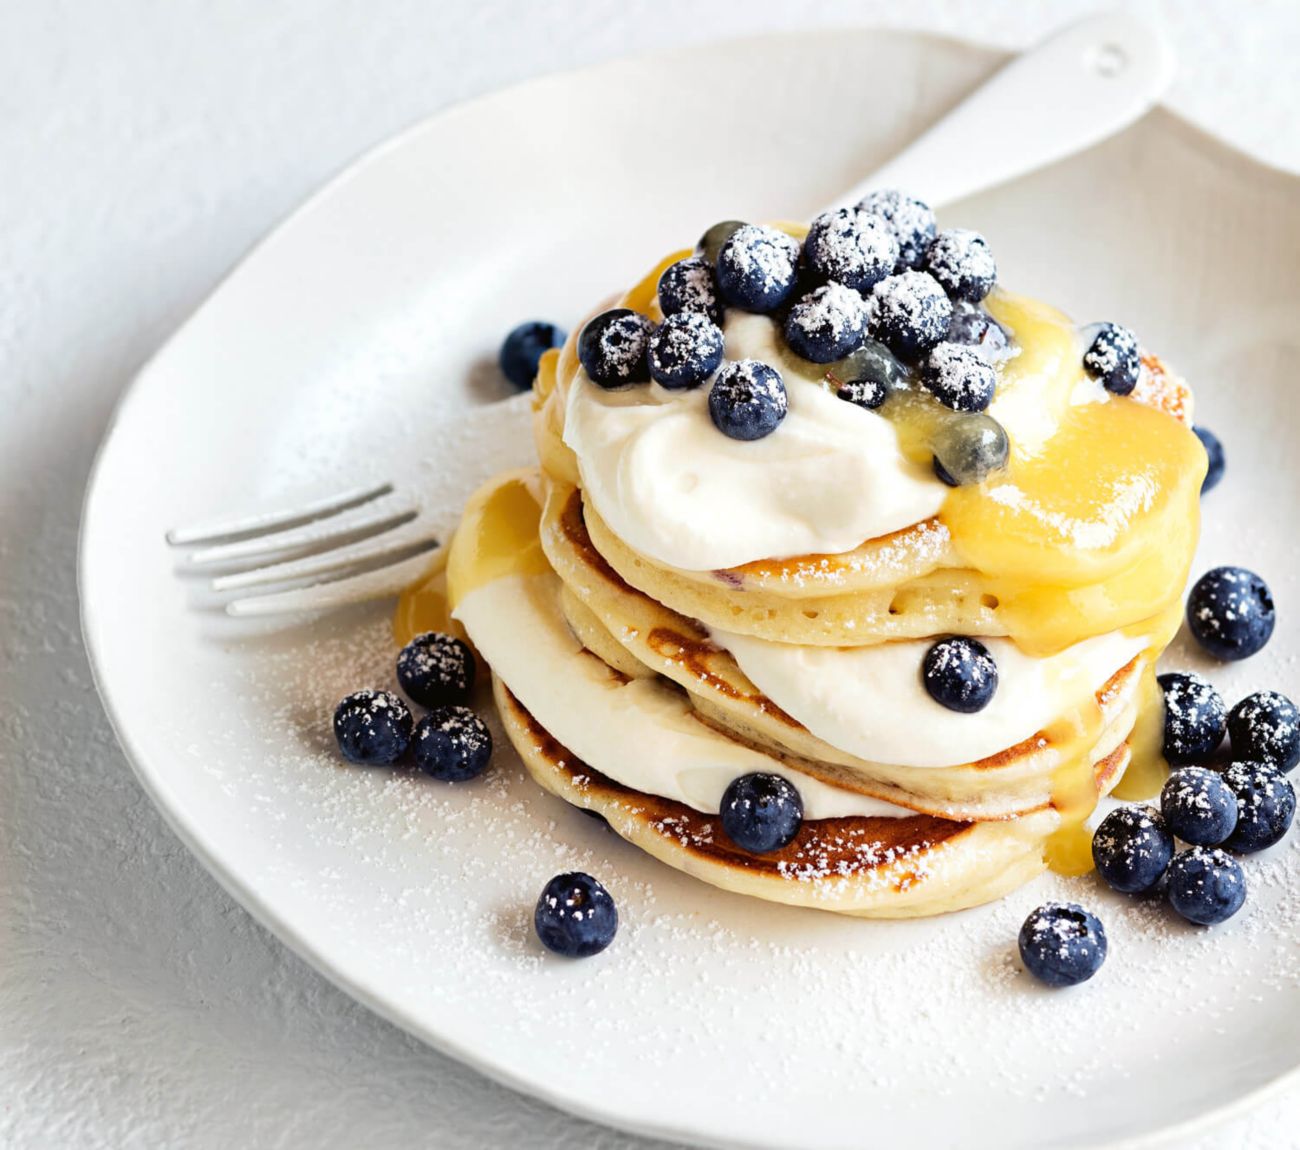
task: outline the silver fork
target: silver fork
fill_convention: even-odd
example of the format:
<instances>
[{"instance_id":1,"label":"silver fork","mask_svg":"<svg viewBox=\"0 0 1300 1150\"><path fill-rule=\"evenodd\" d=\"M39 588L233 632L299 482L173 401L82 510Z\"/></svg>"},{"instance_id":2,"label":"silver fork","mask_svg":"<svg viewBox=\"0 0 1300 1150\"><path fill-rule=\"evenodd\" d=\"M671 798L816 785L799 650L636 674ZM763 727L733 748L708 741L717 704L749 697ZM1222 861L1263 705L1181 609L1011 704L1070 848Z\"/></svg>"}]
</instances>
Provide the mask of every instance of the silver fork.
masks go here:
<instances>
[{"instance_id":1,"label":"silver fork","mask_svg":"<svg viewBox=\"0 0 1300 1150\"><path fill-rule=\"evenodd\" d=\"M1000 184L1091 146L1126 127L1150 107L1173 78L1173 55L1160 33L1130 13L1111 12L1084 19L1016 57L872 177L845 192L832 207L854 203L874 187L901 187L939 206ZM326 609L396 593L435 567L442 540L455 522L456 508L431 508L390 481L345 490L277 511L199 524L168 532L167 541L176 546L198 545L188 562L196 568L252 564L211 580L214 591L225 592L304 582L308 585L237 598L226 605L230 614L247 616ZM527 395L467 412L457 431L500 427L528 411ZM448 444L447 461L471 473L483 454L457 453L463 437ZM998 124L999 147L987 148L988 124Z\"/></svg>"}]
</instances>

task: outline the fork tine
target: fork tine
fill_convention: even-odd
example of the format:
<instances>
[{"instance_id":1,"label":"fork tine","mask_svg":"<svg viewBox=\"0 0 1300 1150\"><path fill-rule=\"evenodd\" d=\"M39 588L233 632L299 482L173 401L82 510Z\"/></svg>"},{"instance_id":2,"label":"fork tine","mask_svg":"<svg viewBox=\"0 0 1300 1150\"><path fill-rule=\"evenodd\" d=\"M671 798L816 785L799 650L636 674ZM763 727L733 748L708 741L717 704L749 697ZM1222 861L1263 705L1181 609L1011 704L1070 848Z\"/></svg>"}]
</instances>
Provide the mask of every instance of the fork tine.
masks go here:
<instances>
[{"instance_id":1,"label":"fork tine","mask_svg":"<svg viewBox=\"0 0 1300 1150\"><path fill-rule=\"evenodd\" d=\"M285 530L225 544L219 544L192 552L187 565L194 567L222 564L310 546L319 547L341 537L398 526L412 517L417 512L417 505L408 495L394 495L364 505L355 515L339 514Z\"/></svg>"},{"instance_id":2,"label":"fork tine","mask_svg":"<svg viewBox=\"0 0 1300 1150\"><path fill-rule=\"evenodd\" d=\"M432 570L438 551L431 553L426 552L392 565L358 575L312 586L264 595L236 599L227 604L226 611L236 617L263 616L286 613L327 610L368 600L387 597L398 593Z\"/></svg>"},{"instance_id":3,"label":"fork tine","mask_svg":"<svg viewBox=\"0 0 1300 1150\"><path fill-rule=\"evenodd\" d=\"M323 576L357 564L381 558L424 545L436 545L439 532L426 520L403 523L354 543L301 558L215 578L212 582L213 590L223 592L285 581Z\"/></svg>"},{"instance_id":4,"label":"fork tine","mask_svg":"<svg viewBox=\"0 0 1300 1150\"><path fill-rule=\"evenodd\" d=\"M295 526L302 522L343 512L373 501L394 492L392 483L385 482L368 487L353 487L319 499L276 511L245 515L238 517L212 520L170 530L166 534L166 541L173 546L200 544L232 536L265 532Z\"/></svg>"}]
</instances>

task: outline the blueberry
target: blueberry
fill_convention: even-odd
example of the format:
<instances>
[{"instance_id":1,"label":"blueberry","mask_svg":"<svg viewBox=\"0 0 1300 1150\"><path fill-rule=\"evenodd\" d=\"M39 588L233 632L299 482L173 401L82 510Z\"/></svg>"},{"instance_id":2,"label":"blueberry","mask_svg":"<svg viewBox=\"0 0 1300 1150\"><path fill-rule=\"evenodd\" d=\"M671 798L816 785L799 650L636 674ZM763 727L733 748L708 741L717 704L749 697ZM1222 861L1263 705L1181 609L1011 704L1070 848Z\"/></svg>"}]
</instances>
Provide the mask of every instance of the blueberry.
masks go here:
<instances>
[{"instance_id":1,"label":"blueberry","mask_svg":"<svg viewBox=\"0 0 1300 1150\"><path fill-rule=\"evenodd\" d=\"M859 210L882 219L889 225L899 246L899 255L895 270L900 271L921 268L928 249L936 234L935 215L928 205L895 189L873 191L857 204Z\"/></svg>"},{"instance_id":2,"label":"blueberry","mask_svg":"<svg viewBox=\"0 0 1300 1150\"><path fill-rule=\"evenodd\" d=\"M1212 754L1220 746L1227 728L1226 706L1218 692L1200 675L1189 672L1175 672L1159 675L1158 681L1163 693L1165 711L1163 743L1163 755L1171 764L1180 765L1202 761Z\"/></svg>"},{"instance_id":3,"label":"blueberry","mask_svg":"<svg viewBox=\"0 0 1300 1150\"><path fill-rule=\"evenodd\" d=\"M427 774L445 782L463 782L478 776L484 771L491 757L493 746L491 733L482 719L469 708L454 705L440 707L430 711L416 726L413 741L416 764Z\"/></svg>"},{"instance_id":4,"label":"blueberry","mask_svg":"<svg viewBox=\"0 0 1300 1150\"><path fill-rule=\"evenodd\" d=\"M868 332L875 339L889 347L892 352L906 363L914 363L943 339L951 319L952 306L939 283L927 273L909 271L884 279L873 288L868 303Z\"/></svg>"},{"instance_id":5,"label":"blueberry","mask_svg":"<svg viewBox=\"0 0 1300 1150\"><path fill-rule=\"evenodd\" d=\"M1160 799L1161 812L1170 831L1185 842L1200 846L1216 846L1227 840L1234 830L1237 820L1237 801L1231 790L1218 773L1203 767L1189 766L1175 771L1162 788Z\"/></svg>"},{"instance_id":6,"label":"blueberry","mask_svg":"<svg viewBox=\"0 0 1300 1150\"><path fill-rule=\"evenodd\" d=\"M1097 973L1106 958L1108 947L1105 929L1095 914L1074 903L1049 902L1032 912L1021 927L1018 939L1020 956L1027 970L1042 982L1054 987L1069 987L1085 982Z\"/></svg>"},{"instance_id":7,"label":"blueberry","mask_svg":"<svg viewBox=\"0 0 1300 1150\"><path fill-rule=\"evenodd\" d=\"M736 846L752 853L765 853L777 850L789 844L797 835L802 824L803 804L797 789L783 777L768 773L753 773L735 778L723 794L720 809L720 819L723 831Z\"/></svg>"},{"instance_id":8,"label":"blueberry","mask_svg":"<svg viewBox=\"0 0 1300 1150\"><path fill-rule=\"evenodd\" d=\"M530 388L537 374L540 359L547 350L560 347L567 337L567 333L556 325L543 321L528 321L513 328L503 342L499 351L498 359L501 370L513 385L521 390Z\"/></svg>"},{"instance_id":9,"label":"blueberry","mask_svg":"<svg viewBox=\"0 0 1300 1150\"><path fill-rule=\"evenodd\" d=\"M987 706L998 688L998 672L996 664L987 648L975 638L954 637L939 641L929 648L923 660L922 675L924 686L933 699L948 709L962 713L975 713Z\"/></svg>"},{"instance_id":10,"label":"blueberry","mask_svg":"<svg viewBox=\"0 0 1300 1150\"><path fill-rule=\"evenodd\" d=\"M724 345L723 333L708 317L697 312L685 311L668 317L651 335L648 354L651 378L667 389L685 389L697 387L716 371L722 361Z\"/></svg>"},{"instance_id":11,"label":"blueberry","mask_svg":"<svg viewBox=\"0 0 1300 1150\"><path fill-rule=\"evenodd\" d=\"M926 389L947 407L960 412L981 412L987 409L993 400L996 388L997 376L994 368L973 350L956 344L944 342L939 344L928 353L921 365L921 380Z\"/></svg>"},{"instance_id":12,"label":"blueberry","mask_svg":"<svg viewBox=\"0 0 1300 1150\"><path fill-rule=\"evenodd\" d=\"M1083 357L1083 365L1089 375L1101 381L1106 389L1117 395L1127 395L1133 391L1139 377L1141 365L1137 338L1128 328L1112 323L1102 325Z\"/></svg>"},{"instance_id":13,"label":"blueberry","mask_svg":"<svg viewBox=\"0 0 1300 1150\"><path fill-rule=\"evenodd\" d=\"M744 221L734 220L726 220L715 224L708 228L697 243L695 253L703 258L710 267L715 267L723 245L735 232L746 225Z\"/></svg>"},{"instance_id":14,"label":"blueberry","mask_svg":"<svg viewBox=\"0 0 1300 1150\"><path fill-rule=\"evenodd\" d=\"M938 234L928 249L925 267L953 299L977 304L987 295L996 281L997 273L996 262L986 240L980 233L965 229L946 229Z\"/></svg>"},{"instance_id":15,"label":"blueberry","mask_svg":"<svg viewBox=\"0 0 1300 1150\"><path fill-rule=\"evenodd\" d=\"M649 377L647 353L652 326L649 320L628 308L615 308L598 315L588 322L580 334L578 345L579 359L593 382L605 389L647 381Z\"/></svg>"},{"instance_id":16,"label":"blueberry","mask_svg":"<svg viewBox=\"0 0 1300 1150\"><path fill-rule=\"evenodd\" d=\"M872 391L879 390L882 399L906 377L906 370L885 346L873 340L863 340L857 348L842 359L828 365L825 377L838 388L851 383L873 384Z\"/></svg>"},{"instance_id":17,"label":"blueberry","mask_svg":"<svg viewBox=\"0 0 1300 1150\"><path fill-rule=\"evenodd\" d=\"M1290 772L1300 761L1300 709L1287 697L1277 692L1264 691L1250 695L1235 705L1228 717L1228 728L1234 756L1243 759L1265 763L1281 772Z\"/></svg>"},{"instance_id":18,"label":"blueberry","mask_svg":"<svg viewBox=\"0 0 1300 1150\"><path fill-rule=\"evenodd\" d=\"M893 272L899 257L899 245L888 223L881 218L863 213L854 208L843 208L817 216L812 222L803 245L804 260L815 276L824 281L833 281L857 292L863 292Z\"/></svg>"},{"instance_id":19,"label":"blueberry","mask_svg":"<svg viewBox=\"0 0 1300 1150\"><path fill-rule=\"evenodd\" d=\"M1240 864L1223 850L1195 847L1175 856L1168 870L1167 897L1174 910L1184 918L1196 924L1210 926L1227 920L1240 910L1246 898L1245 876Z\"/></svg>"},{"instance_id":20,"label":"blueberry","mask_svg":"<svg viewBox=\"0 0 1300 1150\"><path fill-rule=\"evenodd\" d=\"M993 472L1006 466L1009 455L1009 441L1005 429L988 414L976 413L948 419L934 433L931 444L934 472L939 479L951 487L979 484Z\"/></svg>"},{"instance_id":21,"label":"blueberry","mask_svg":"<svg viewBox=\"0 0 1300 1150\"><path fill-rule=\"evenodd\" d=\"M618 926L618 912L614 901L604 886L590 875L580 872L560 874L549 881L537 901L534 916L534 925L538 938L546 948L565 957L578 958L590 957L606 949L614 939Z\"/></svg>"},{"instance_id":22,"label":"blueberry","mask_svg":"<svg viewBox=\"0 0 1300 1150\"><path fill-rule=\"evenodd\" d=\"M770 312L780 307L793 292L797 283L799 244L792 237L777 229L762 225L744 225L732 234L721 247L716 264L718 284L725 302L752 312Z\"/></svg>"},{"instance_id":23,"label":"blueberry","mask_svg":"<svg viewBox=\"0 0 1300 1150\"><path fill-rule=\"evenodd\" d=\"M1260 576L1246 569L1237 567L1219 567L1211 570L1199 579L1190 592L1187 607L1188 626L1193 636L1210 654L1221 660L1232 661L1244 659L1256 653L1264 647L1273 633L1276 617L1274 602L1268 586Z\"/></svg>"},{"instance_id":24,"label":"blueberry","mask_svg":"<svg viewBox=\"0 0 1300 1150\"><path fill-rule=\"evenodd\" d=\"M362 690L349 695L338 704L333 717L333 727L340 751L349 762L365 765L387 765L398 761L406 751L411 741L412 717L407 705L394 693L386 690Z\"/></svg>"},{"instance_id":25,"label":"blueberry","mask_svg":"<svg viewBox=\"0 0 1300 1150\"><path fill-rule=\"evenodd\" d=\"M888 389L876 380L854 380L840 385L836 391L837 398L868 410L875 410L882 406L888 396Z\"/></svg>"},{"instance_id":26,"label":"blueberry","mask_svg":"<svg viewBox=\"0 0 1300 1150\"><path fill-rule=\"evenodd\" d=\"M425 707L431 707L464 701L472 690L476 675L476 664L473 654L462 641L448 634L430 632L416 636L400 652L397 661L397 678L404 692L415 702Z\"/></svg>"},{"instance_id":27,"label":"blueberry","mask_svg":"<svg viewBox=\"0 0 1300 1150\"><path fill-rule=\"evenodd\" d=\"M1217 486L1223 476L1225 468L1225 455L1222 443L1214 433L1205 427L1197 426L1192 429L1205 448L1208 458L1208 469L1201 488L1202 495Z\"/></svg>"},{"instance_id":28,"label":"blueberry","mask_svg":"<svg viewBox=\"0 0 1300 1150\"><path fill-rule=\"evenodd\" d=\"M990 362L1000 362L1009 356L1011 349L1011 339L1007 330L979 305L960 300L953 303L952 315L945 338L947 342L969 347Z\"/></svg>"},{"instance_id":29,"label":"blueberry","mask_svg":"<svg viewBox=\"0 0 1300 1150\"><path fill-rule=\"evenodd\" d=\"M824 364L843 359L863 341L865 330L865 307L858 293L838 283L829 283L802 297L789 312L784 327L786 342L795 354L814 363Z\"/></svg>"},{"instance_id":30,"label":"blueberry","mask_svg":"<svg viewBox=\"0 0 1300 1150\"><path fill-rule=\"evenodd\" d=\"M1118 807L1103 819L1092 839L1092 856L1100 877L1114 890L1128 894L1144 893L1156 887L1165 874L1174 852L1174 841L1160 813L1151 806Z\"/></svg>"},{"instance_id":31,"label":"blueberry","mask_svg":"<svg viewBox=\"0 0 1300 1150\"><path fill-rule=\"evenodd\" d=\"M757 440L774 432L786 415L788 404L787 394L781 375L773 368L757 360L747 359L726 363L716 375L708 396L709 413L716 427L730 438L742 440Z\"/></svg>"},{"instance_id":32,"label":"blueberry","mask_svg":"<svg viewBox=\"0 0 1300 1150\"><path fill-rule=\"evenodd\" d=\"M1253 853L1274 845L1283 838L1293 822L1296 810L1296 796L1293 787L1283 774L1262 763L1240 761L1232 763L1223 773L1223 779L1237 799L1238 815L1236 828L1224 844L1227 849L1240 853Z\"/></svg>"},{"instance_id":33,"label":"blueberry","mask_svg":"<svg viewBox=\"0 0 1300 1150\"><path fill-rule=\"evenodd\" d=\"M696 312L704 315L715 323L722 323L723 308L719 298L712 264L698 255L671 264L662 274L658 282L657 292L661 310L665 316L672 316L682 312Z\"/></svg>"}]
</instances>

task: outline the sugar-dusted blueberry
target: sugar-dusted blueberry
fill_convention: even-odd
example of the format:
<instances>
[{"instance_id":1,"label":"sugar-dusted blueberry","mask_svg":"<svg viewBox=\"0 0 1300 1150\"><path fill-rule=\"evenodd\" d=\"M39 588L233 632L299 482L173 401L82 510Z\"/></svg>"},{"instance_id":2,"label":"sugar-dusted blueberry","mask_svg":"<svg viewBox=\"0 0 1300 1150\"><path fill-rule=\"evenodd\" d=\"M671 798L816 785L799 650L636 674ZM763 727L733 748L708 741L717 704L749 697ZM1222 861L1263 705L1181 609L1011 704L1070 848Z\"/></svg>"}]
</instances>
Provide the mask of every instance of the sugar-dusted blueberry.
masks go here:
<instances>
[{"instance_id":1,"label":"sugar-dusted blueberry","mask_svg":"<svg viewBox=\"0 0 1300 1150\"><path fill-rule=\"evenodd\" d=\"M737 231L746 225L745 221L733 220L723 220L709 227L700 238L695 247L696 255L701 256L710 267L715 267L723 245Z\"/></svg>"},{"instance_id":2,"label":"sugar-dusted blueberry","mask_svg":"<svg viewBox=\"0 0 1300 1150\"><path fill-rule=\"evenodd\" d=\"M652 325L647 318L628 308L615 308L602 313L589 321L580 334L578 348L580 362L593 382L605 389L648 381L649 377L647 354Z\"/></svg>"},{"instance_id":3,"label":"sugar-dusted blueberry","mask_svg":"<svg viewBox=\"0 0 1300 1150\"><path fill-rule=\"evenodd\" d=\"M648 354L651 378L667 389L687 389L697 387L716 371L722 361L724 346L723 334L720 328L705 315L698 312L684 311L668 317L651 335Z\"/></svg>"},{"instance_id":4,"label":"sugar-dusted blueberry","mask_svg":"<svg viewBox=\"0 0 1300 1150\"><path fill-rule=\"evenodd\" d=\"M798 834L803 820L803 803L797 789L783 777L775 774L758 772L738 777L729 784L722 797L719 814L723 832L737 846L752 853L768 853L788 845Z\"/></svg>"},{"instance_id":5,"label":"sugar-dusted blueberry","mask_svg":"<svg viewBox=\"0 0 1300 1150\"><path fill-rule=\"evenodd\" d=\"M499 350L498 361L502 372L513 385L521 390L530 388L537 374L540 359L547 350L560 347L567 337L567 333L555 324L543 321L528 321L517 326L508 333Z\"/></svg>"},{"instance_id":6,"label":"sugar-dusted blueberry","mask_svg":"<svg viewBox=\"0 0 1300 1150\"><path fill-rule=\"evenodd\" d=\"M865 334L865 305L857 292L841 284L831 282L802 297L789 311L784 328L786 343L795 354L814 363L824 364L843 359L861 343Z\"/></svg>"},{"instance_id":7,"label":"sugar-dusted blueberry","mask_svg":"<svg viewBox=\"0 0 1300 1150\"><path fill-rule=\"evenodd\" d=\"M1078 985L1093 977L1100 969L1107 955L1108 943L1104 926L1096 915L1075 903L1049 902L1032 911L1021 927L1018 939L1019 953L1026 969L1035 977L1049 986L1060 988Z\"/></svg>"},{"instance_id":8,"label":"sugar-dusted blueberry","mask_svg":"<svg viewBox=\"0 0 1300 1150\"><path fill-rule=\"evenodd\" d=\"M607 890L598 880L583 872L571 872L556 876L547 883L537 901L534 914L534 925L538 938L547 949L564 957L581 958L594 956L607 948L615 937L619 922L616 904Z\"/></svg>"},{"instance_id":9,"label":"sugar-dusted blueberry","mask_svg":"<svg viewBox=\"0 0 1300 1150\"><path fill-rule=\"evenodd\" d=\"M948 709L962 713L974 713L984 709L991 701L998 687L998 672L995 660L984 644L970 637L950 637L933 644L926 653L922 666L922 678L926 690L935 701Z\"/></svg>"},{"instance_id":10,"label":"sugar-dusted blueberry","mask_svg":"<svg viewBox=\"0 0 1300 1150\"><path fill-rule=\"evenodd\" d=\"M1194 672L1170 672L1157 677L1164 699L1163 755L1172 765L1183 765L1203 761L1217 750L1227 729L1227 711L1222 697L1206 679Z\"/></svg>"},{"instance_id":11,"label":"sugar-dusted blueberry","mask_svg":"<svg viewBox=\"0 0 1300 1150\"><path fill-rule=\"evenodd\" d=\"M1259 575L1241 567L1219 567L1207 572L1194 585L1188 598L1187 616L1190 632L1203 648L1220 660L1237 661L1255 654L1266 645L1273 632L1276 620L1274 601L1269 587Z\"/></svg>"},{"instance_id":12,"label":"sugar-dusted blueberry","mask_svg":"<svg viewBox=\"0 0 1300 1150\"><path fill-rule=\"evenodd\" d=\"M873 385L884 395L893 390L907 375L906 369L883 344L871 339L864 339L860 345L841 360L828 364L825 377L838 388L851 383L865 383Z\"/></svg>"},{"instance_id":13,"label":"sugar-dusted blueberry","mask_svg":"<svg viewBox=\"0 0 1300 1150\"><path fill-rule=\"evenodd\" d=\"M1215 433L1204 427L1197 425L1193 429L1206 451L1208 459L1208 469L1201 488L1202 495L1217 486L1223 476L1225 468L1225 453L1222 443Z\"/></svg>"},{"instance_id":14,"label":"sugar-dusted blueberry","mask_svg":"<svg viewBox=\"0 0 1300 1150\"><path fill-rule=\"evenodd\" d=\"M854 208L841 208L818 216L811 223L803 248L805 262L814 275L824 281L833 281L862 293L893 272L899 257L899 245L888 223L882 218L864 213Z\"/></svg>"},{"instance_id":15,"label":"sugar-dusted blueberry","mask_svg":"<svg viewBox=\"0 0 1300 1150\"><path fill-rule=\"evenodd\" d=\"M1291 771L1300 761L1300 708L1286 696L1274 691L1262 691L1248 696L1234 706L1228 717L1227 725L1234 757L1264 763L1283 773Z\"/></svg>"},{"instance_id":16,"label":"sugar-dusted blueberry","mask_svg":"<svg viewBox=\"0 0 1300 1150\"><path fill-rule=\"evenodd\" d=\"M1176 855L1169 867L1167 879L1167 895L1169 903L1180 916L1199 925L1211 926L1224 922L1240 910L1246 898L1246 887L1244 871L1238 861L1222 849L1197 846Z\"/></svg>"},{"instance_id":17,"label":"sugar-dusted blueberry","mask_svg":"<svg viewBox=\"0 0 1300 1150\"><path fill-rule=\"evenodd\" d=\"M476 777L482 773L489 763L493 748L492 736L484 721L473 711L466 707L453 705L440 707L431 711L416 725L413 738L414 755L417 765L427 774L444 782L462 782Z\"/></svg>"},{"instance_id":18,"label":"sugar-dusted blueberry","mask_svg":"<svg viewBox=\"0 0 1300 1150\"><path fill-rule=\"evenodd\" d=\"M338 704L333 717L333 729L341 754L350 762L363 765L385 765L397 762L406 751L411 741L412 723L411 713L404 701L392 692L384 690L362 690L349 695Z\"/></svg>"},{"instance_id":19,"label":"sugar-dusted blueberry","mask_svg":"<svg viewBox=\"0 0 1300 1150\"><path fill-rule=\"evenodd\" d=\"M947 419L934 432L931 444L934 472L941 481L950 486L965 486L981 483L992 473L1006 466L1009 455L1009 439L1003 426L986 413L973 413Z\"/></svg>"},{"instance_id":20,"label":"sugar-dusted blueberry","mask_svg":"<svg viewBox=\"0 0 1300 1150\"><path fill-rule=\"evenodd\" d=\"M406 695L421 706L430 707L463 702L472 690L476 675L476 662L466 643L450 635L433 631L415 636L399 653L396 666L398 681Z\"/></svg>"},{"instance_id":21,"label":"sugar-dusted blueberry","mask_svg":"<svg viewBox=\"0 0 1300 1150\"><path fill-rule=\"evenodd\" d=\"M788 397L780 372L760 361L747 359L725 363L715 376L708 398L710 416L716 427L731 439L756 440L771 434L784 419L788 408Z\"/></svg>"},{"instance_id":22,"label":"sugar-dusted blueberry","mask_svg":"<svg viewBox=\"0 0 1300 1150\"><path fill-rule=\"evenodd\" d=\"M899 255L895 270L902 271L921 267L928 249L936 234L937 227L934 213L927 204L896 189L881 189L868 194L856 205L860 211L882 218L890 227L899 245Z\"/></svg>"},{"instance_id":23,"label":"sugar-dusted blueberry","mask_svg":"<svg viewBox=\"0 0 1300 1150\"><path fill-rule=\"evenodd\" d=\"M915 363L929 350L943 340L951 319L952 305L938 282L926 272L908 271L887 278L873 287L868 303L868 332L873 338L884 344L905 363Z\"/></svg>"},{"instance_id":24,"label":"sugar-dusted blueberry","mask_svg":"<svg viewBox=\"0 0 1300 1150\"><path fill-rule=\"evenodd\" d=\"M1160 796L1160 809L1169 830L1177 837L1188 843L1200 846L1216 846L1227 840L1234 830L1237 820L1237 801L1231 790L1217 772L1203 767L1189 766L1175 771L1165 783Z\"/></svg>"},{"instance_id":25,"label":"sugar-dusted blueberry","mask_svg":"<svg viewBox=\"0 0 1300 1150\"><path fill-rule=\"evenodd\" d=\"M883 405L889 394L888 389L876 380L854 380L837 386L836 397L867 410L875 410Z\"/></svg>"},{"instance_id":26,"label":"sugar-dusted blueberry","mask_svg":"<svg viewBox=\"0 0 1300 1150\"><path fill-rule=\"evenodd\" d=\"M1128 806L1115 809L1104 818L1093 836L1092 855L1099 875L1113 890L1128 894L1145 893L1156 887L1164 876L1174 852L1174 840L1159 811L1149 806Z\"/></svg>"},{"instance_id":27,"label":"sugar-dusted blueberry","mask_svg":"<svg viewBox=\"0 0 1300 1150\"><path fill-rule=\"evenodd\" d=\"M945 341L969 347L991 363L998 363L1008 358L1012 350L1010 334L982 306L961 300L953 301L952 313Z\"/></svg>"},{"instance_id":28,"label":"sugar-dusted blueberry","mask_svg":"<svg viewBox=\"0 0 1300 1150\"><path fill-rule=\"evenodd\" d=\"M723 243L717 259L716 271L719 288L725 302L748 311L763 313L774 311L790 297L796 286L800 247L797 241L783 231L769 226L747 224L737 230Z\"/></svg>"},{"instance_id":29,"label":"sugar-dusted blueberry","mask_svg":"<svg viewBox=\"0 0 1300 1150\"><path fill-rule=\"evenodd\" d=\"M666 317L685 312L693 312L703 314L716 324L722 322L723 310L716 283L713 264L700 256L692 256L672 264L662 273L658 282L657 293L661 310Z\"/></svg>"},{"instance_id":30,"label":"sugar-dusted blueberry","mask_svg":"<svg viewBox=\"0 0 1300 1150\"><path fill-rule=\"evenodd\" d=\"M947 407L960 412L980 412L986 410L993 400L996 388L997 376L995 369L972 349L944 341L930 350L922 362L920 371L922 383L931 394Z\"/></svg>"},{"instance_id":31,"label":"sugar-dusted blueberry","mask_svg":"<svg viewBox=\"0 0 1300 1150\"><path fill-rule=\"evenodd\" d=\"M1132 392L1139 378L1141 366L1138 341L1131 329L1113 323L1105 323L1100 326L1083 357L1083 364L1087 373L1101 382L1106 389L1117 395L1127 395Z\"/></svg>"},{"instance_id":32,"label":"sugar-dusted blueberry","mask_svg":"<svg viewBox=\"0 0 1300 1150\"><path fill-rule=\"evenodd\" d=\"M938 234L928 249L925 267L953 299L976 303L981 302L994 285L997 277L996 262L987 241L980 233L966 229L946 229Z\"/></svg>"},{"instance_id":33,"label":"sugar-dusted blueberry","mask_svg":"<svg viewBox=\"0 0 1300 1150\"><path fill-rule=\"evenodd\" d=\"M1241 853L1254 853L1274 845L1284 837L1293 822L1296 811L1296 796L1293 786L1285 776L1270 766L1258 762L1236 761L1224 770L1223 779L1236 797L1238 806L1236 828L1223 845L1229 850Z\"/></svg>"}]
</instances>

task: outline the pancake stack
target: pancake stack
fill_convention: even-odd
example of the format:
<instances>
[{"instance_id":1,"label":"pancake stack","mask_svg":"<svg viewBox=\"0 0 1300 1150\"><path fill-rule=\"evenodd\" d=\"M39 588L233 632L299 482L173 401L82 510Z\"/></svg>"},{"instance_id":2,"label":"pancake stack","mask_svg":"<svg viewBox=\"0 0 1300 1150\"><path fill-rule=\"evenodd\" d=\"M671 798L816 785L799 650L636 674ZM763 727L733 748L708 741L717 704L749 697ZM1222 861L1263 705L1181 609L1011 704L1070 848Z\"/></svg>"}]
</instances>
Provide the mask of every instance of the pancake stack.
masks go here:
<instances>
[{"instance_id":1,"label":"pancake stack","mask_svg":"<svg viewBox=\"0 0 1300 1150\"><path fill-rule=\"evenodd\" d=\"M645 382L614 390L594 383L580 361L576 337L543 359L535 388L538 467L496 478L471 499L449 552L445 581L454 616L490 666L502 723L532 776L546 791L605 818L613 830L663 862L729 891L871 918L927 915L983 903L1016 888L1049 866L1075 872L1088 865L1086 822L1101 796L1122 783L1134 798L1163 780L1153 666L1177 626L1179 598L1191 559L1204 457L1190 429L1190 393L1156 358L1143 354L1139 385L1127 396L1110 395L1082 366L1087 337L1051 308L995 290L980 309L1007 337L991 409L1011 440L1006 465L977 483L951 486L937 478L934 444L952 416L906 372L877 410L840 401L833 367L794 355L777 316L730 307L721 321L727 360L758 359L780 372L790 402L787 422L755 444L728 439L708 422L704 387L682 393ZM799 791L804 819L788 843L763 853L742 849L723 830L718 807L735 777L778 774ZM997 694L978 714L950 710L926 692L922 667L935 643L953 636L978 638L998 665ZM673 254L615 303L660 324L665 318L657 290L663 272L692 254ZM753 553L770 540L811 536L840 544L820 551ZM868 521L888 529L846 542L843 534ZM782 225L798 241L807 230Z\"/></svg>"}]
</instances>

